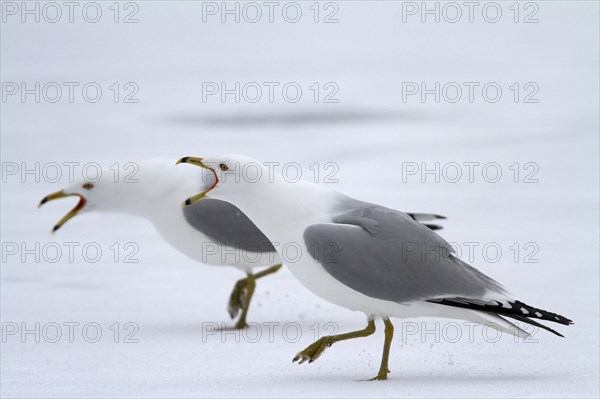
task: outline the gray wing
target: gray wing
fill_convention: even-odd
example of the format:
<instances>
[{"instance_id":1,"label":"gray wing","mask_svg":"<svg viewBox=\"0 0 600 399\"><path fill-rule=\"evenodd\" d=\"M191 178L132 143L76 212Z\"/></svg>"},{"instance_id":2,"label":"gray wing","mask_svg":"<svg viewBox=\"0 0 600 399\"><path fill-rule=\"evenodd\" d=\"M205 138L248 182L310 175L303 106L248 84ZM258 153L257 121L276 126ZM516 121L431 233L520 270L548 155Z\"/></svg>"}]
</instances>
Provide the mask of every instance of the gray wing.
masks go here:
<instances>
[{"instance_id":1,"label":"gray wing","mask_svg":"<svg viewBox=\"0 0 600 399\"><path fill-rule=\"evenodd\" d=\"M333 218L333 223L311 225L304 231L304 240L310 254L315 260L321 263L328 273L347 286L368 296L398 303L444 297L481 298L488 290L504 293L502 286L493 280L454 256L450 246L443 238L402 212L371 204L356 201L344 204L346 209Z\"/></svg>"},{"instance_id":2,"label":"gray wing","mask_svg":"<svg viewBox=\"0 0 600 399\"><path fill-rule=\"evenodd\" d=\"M200 201L198 201L189 206L182 208L186 221L193 227L203 233L215 243L245 250L251 252L259 253L266 252L275 252L275 249L270 241L254 223L238 208L230 203L214 199L205 198Z\"/></svg>"}]
</instances>

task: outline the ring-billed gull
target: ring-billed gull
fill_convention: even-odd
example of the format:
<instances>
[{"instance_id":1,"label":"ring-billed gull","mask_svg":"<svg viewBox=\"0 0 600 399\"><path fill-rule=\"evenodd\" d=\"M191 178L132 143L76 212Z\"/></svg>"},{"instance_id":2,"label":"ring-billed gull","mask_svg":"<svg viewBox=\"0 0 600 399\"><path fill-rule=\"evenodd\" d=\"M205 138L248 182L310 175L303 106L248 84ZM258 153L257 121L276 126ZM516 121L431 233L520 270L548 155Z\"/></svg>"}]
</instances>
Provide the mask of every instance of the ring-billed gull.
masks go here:
<instances>
[{"instance_id":1,"label":"ring-billed gull","mask_svg":"<svg viewBox=\"0 0 600 399\"><path fill-rule=\"evenodd\" d=\"M199 202L196 206L181 208L181 200L201 189L207 189L215 182L213 175L196 168L189 168L186 172L177 167L171 159L153 159L137 163L138 171L131 179L114 179L114 172L105 168L101 176L106 176L95 182L80 180L62 190L44 197L40 202L40 206L49 201L72 196L80 198L78 204L53 227L54 232L75 215L88 212L115 212L140 216L150 221L165 240L175 248L192 259L215 266L233 266L243 271L248 276L236 282L230 296L228 310L232 320L242 311L235 325L236 330L247 327L247 314L256 284L256 279L272 274L281 268L281 260L271 243L239 209L227 202L215 200ZM258 273L255 268L267 267Z\"/></svg>"},{"instance_id":2,"label":"ring-billed gull","mask_svg":"<svg viewBox=\"0 0 600 399\"><path fill-rule=\"evenodd\" d=\"M185 255L200 262L216 266L235 266L248 276L236 282L229 298L228 311L232 319L242 312L235 325L236 329L247 328L247 315L256 284L256 280L280 270L281 260L271 243L239 209L230 203L213 199L200 202L182 209L181 201L200 190L205 190L215 183L214 175L208 171L196 168L177 168L172 160L154 159L137 163L138 172L130 178L114 179L114 170L102 170L102 178L95 182L80 180L66 188L43 198L40 205L59 198L78 197L78 204L53 227L54 232L75 215L92 211L125 213L140 216L150 221L165 240ZM411 217L424 223L431 229L441 229L439 225L428 222L445 217L433 214L415 213ZM267 267L258 272L254 269Z\"/></svg>"},{"instance_id":3,"label":"ring-billed gull","mask_svg":"<svg viewBox=\"0 0 600 399\"><path fill-rule=\"evenodd\" d=\"M339 341L371 335L375 330L375 318L383 319L385 326L384 350L379 371L374 380L387 380L389 351L394 330L389 317L405 318L428 316L460 319L485 324L494 323L499 330L524 338L530 334L502 317L508 317L545 329L555 334L559 333L535 320L539 319L569 325L572 321L560 315L530 306L513 298L501 285L454 255L449 244L441 237L402 212L348 197L328 187L305 181L291 182L271 173L257 161L243 156L232 155L206 159L186 157L179 160L213 171L217 184L185 201L186 206L206 197L229 201L243 211L272 242L291 243L299 246L302 251L281 252L282 258L294 276L313 293L330 302L349 309L362 312L367 316L368 324L363 330L321 338L299 353L293 360L302 363L315 361L326 348ZM250 177L243 174L250 169L255 171Z\"/></svg>"}]
</instances>

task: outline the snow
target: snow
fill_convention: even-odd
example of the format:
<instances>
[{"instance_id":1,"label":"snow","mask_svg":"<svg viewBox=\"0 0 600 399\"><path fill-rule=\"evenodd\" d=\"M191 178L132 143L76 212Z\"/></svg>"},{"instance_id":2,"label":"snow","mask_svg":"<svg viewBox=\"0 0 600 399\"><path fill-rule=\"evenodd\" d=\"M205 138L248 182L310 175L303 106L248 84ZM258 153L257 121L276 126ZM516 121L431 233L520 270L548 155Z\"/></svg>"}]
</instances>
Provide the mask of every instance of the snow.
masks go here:
<instances>
[{"instance_id":1,"label":"snow","mask_svg":"<svg viewBox=\"0 0 600 399\"><path fill-rule=\"evenodd\" d=\"M513 23L509 3L501 3L505 17L498 23L476 22L402 22L402 3L337 2L339 24L314 24L307 3L301 3L306 16L300 23L219 23L218 18L202 23L202 3L137 2L139 24L113 23L107 2L101 22L20 23L16 16L1 24L2 82L81 82L97 82L104 91L99 103L87 103L78 95L72 103L9 99L2 102L2 224L1 313L3 337L1 352L2 397L245 397L599 397L599 358L598 71L598 3L538 2L538 24ZM93 214L76 217L53 236L50 227L74 205L67 199L35 209L42 196L68 185L67 167L58 182L7 173L8 168L70 162L86 163L121 164L152 157L202 156L241 152L265 161L298 162L309 180L318 161L321 181L335 168L335 188L358 198L409 211L434 212L447 216L441 234L460 248L462 257L505 285L520 301L570 317L576 323L569 327L553 325L566 339L539 330L525 343L507 335L496 341L494 332L458 321L427 319L396 321L388 382L362 382L377 373L383 342L382 325L372 337L335 344L313 365L292 365L292 357L320 335L364 328L364 316L327 304L304 289L286 270L259 281L249 319L260 327L238 335L213 331L223 322L232 325L225 311L228 294L241 273L195 264L164 243L148 222L124 215ZM301 102L202 101L202 82L299 82L304 92ZM417 98L402 102L402 82L496 82L504 89L501 101L420 102ZM521 84L537 83L539 103L513 103L510 87L515 81ZM337 104L313 103L309 85L337 83ZM455 183L420 173L436 165L460 164L463 177ZM128 81L139 85L138 103L113 102L111 84L119 81L121 101ZM498 183L487 183L480 171L489 162L498 162L504 175ZM52 253L12 254L15 245L33 249L37 243L48 251L62 248L62 257L52 264ZM84 260L81 247L101 247L103 256L96 264ZM35 333L7 335L11 327L34 329L37 322L45 331L36 344ZM89 322L88 340L98 325L103 334L97 343L87 343L80 330ZM129 241L137 245L136 263L124 263ZM466 162L480 162L472 183L468 181ZM57 325L63 334L57 343L50 343ZM124 342L137 325L136 344ZM70 343L68 323L79 323ZM70 262L68 243L79 243ZM117 263L111 246L116 242L120 250ZM499 246L503 254L496 263L493 250ZM538 183L522 182L533 172Z\"/></svg>"}]
</instances>

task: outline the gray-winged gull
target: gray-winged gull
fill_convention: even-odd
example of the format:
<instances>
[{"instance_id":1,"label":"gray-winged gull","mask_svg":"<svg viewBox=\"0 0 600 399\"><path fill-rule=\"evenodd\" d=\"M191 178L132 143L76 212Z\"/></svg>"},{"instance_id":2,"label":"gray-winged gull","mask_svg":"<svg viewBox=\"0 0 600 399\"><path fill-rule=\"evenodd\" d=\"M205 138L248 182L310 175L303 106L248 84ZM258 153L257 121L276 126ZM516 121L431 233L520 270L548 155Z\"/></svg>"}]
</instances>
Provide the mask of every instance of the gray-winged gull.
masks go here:
<instances>
[{"instance_id":1,"label":"gray-winged gull","mask_svg":"<svg viewBox=\"0 0 600 399\"><path fill-rule=\"evenodd\" d=\"M238 329L247 327L247 314L257 279L273 273L281 268L281 260L271 243L239 209L227 202L215 200L182 209L181 201L198 190L207 189L215 182L213 174L198 169L183 171L170 159L154 159L136 163L139 171L129 179L114 179L114 171L106 169L102 171L103 178L96 182L80 180L66 188L43 198L39 206L49 201L70 196L80 197L78 204L54 226L53 231L57 230L68 220L77 214L89 212L115 212L140 216L150 221L165 240L185 255L200 262L216 266L233 266L246 273L247 277L236 282L230 296L228 310L231 318L235 318L241 310L241 314L234 327ZM258 273L254 269L267 267Z\"/></svg>"},{"instance_id":2,"label":"gray-winged gull","mask_svg":"<svg viewBox=\"0 0 600 399\"><path fill-rule=\"evenodd\" d=\"M230 202L242 210L271 241L280 243L277 249L294 276L313 293L334 304L366 314L368 326L358 331L321 338L296 355L294 361L313 363L326 348L339 341L371 335L375 330L375 318L383 319L385 326L384 350L379 371L374 380L387 380L389 351L394 330L389 317L406 318L428 316L460 319L485 324L494 323L498 329L524 339L530 334L502 317L509 317L547 330L557 335L562 335L535 320L539 319L569 325L572 321L560 315L527 305L515 299L496 281L456 257L445 240L404 213L378 205L353 199L328 187L305 181L291 182L271 173L258 161L237 155L206 158L183 157L179 162L190 163L212 171L218 181L210 188L187 199L184 204L191 205L206 197ZM301 251L281 251L285 244L296 244ZM250 170L254 171L250 177L243 174Z\"/></svg>"}]
</instances>

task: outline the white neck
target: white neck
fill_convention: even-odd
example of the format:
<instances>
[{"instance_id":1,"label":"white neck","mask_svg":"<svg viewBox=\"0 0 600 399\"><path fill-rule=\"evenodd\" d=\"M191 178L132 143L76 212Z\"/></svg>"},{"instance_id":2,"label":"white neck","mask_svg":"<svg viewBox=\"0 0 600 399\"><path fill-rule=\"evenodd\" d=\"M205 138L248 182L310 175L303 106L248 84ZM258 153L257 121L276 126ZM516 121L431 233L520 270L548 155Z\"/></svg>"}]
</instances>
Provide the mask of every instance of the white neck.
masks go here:
<instances>
[{"instance_id":1,"label":"white neck","mask_svg":"<svg viewBox=\"0 0 600 399\"><path fill-rule=\"evenodd\" d=\"M295 242L301 239L304 229L298 227L314 223L329 223L331 219L328 212L336 199L344 195L329 188L311 182L299 181L294 183L286 181L282 177L276 176L273 182L256 184L245 184L243 190L236 191L234 195L216 196L215 197L232 203L248 216L269 239L274 242L285 240Z\"/></svg>"},{"instance_id":2,"label":"white neck","mask_svg":"<svg viewBox=\"0 0 600 399\"><path fill-rule=\"evenodd\" d=\"M137 182L128 183L120 182L108 187L102 197L95 200L99 205L92 204L93 210L103 212L125 213L145 218L153 222L159 222L175 213L181 213L181 205L186 198L200 191L208 184L202 181L202 169L191 166L187 167L177 166L170 160L156 159L139 163L139 172L136 176Z\"/></svg>"}]
</instances>

